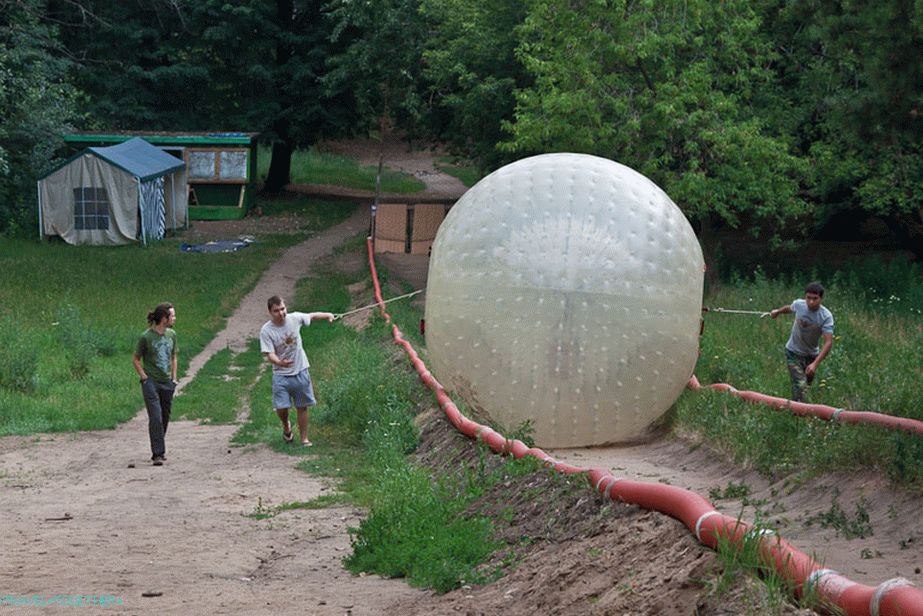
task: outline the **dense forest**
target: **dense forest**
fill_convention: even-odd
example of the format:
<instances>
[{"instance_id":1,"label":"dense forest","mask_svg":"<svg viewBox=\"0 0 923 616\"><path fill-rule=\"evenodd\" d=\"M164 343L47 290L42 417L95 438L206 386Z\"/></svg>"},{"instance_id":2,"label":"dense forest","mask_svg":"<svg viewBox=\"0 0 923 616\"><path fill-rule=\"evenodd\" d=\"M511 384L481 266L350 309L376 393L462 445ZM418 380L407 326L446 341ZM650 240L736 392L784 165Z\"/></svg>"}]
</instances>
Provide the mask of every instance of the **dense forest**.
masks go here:
<instances>
[{"instance_id":1,"label":"dense forest","mask_svg":"<svg viewBox=\"0 0 923 616\"><path fill-rule=\"evenodd\" d=\"M291 153L325 139L395 130L414 138L439 141L486 171L523 156L554 150L598 154L635 168L663 187L704 234L718 227L742 228L772 245L807 238L835 219L857 227L872 215L886 224L893 236L920 257L923 248L923 0L801 0L374 0L0 0L0 234L28 233L35 228L35 180L61 151L61 135L72 129L223 130L258 132L273 152L266 188L276 190L288 183Z\"/></svg>"}]
</instances>

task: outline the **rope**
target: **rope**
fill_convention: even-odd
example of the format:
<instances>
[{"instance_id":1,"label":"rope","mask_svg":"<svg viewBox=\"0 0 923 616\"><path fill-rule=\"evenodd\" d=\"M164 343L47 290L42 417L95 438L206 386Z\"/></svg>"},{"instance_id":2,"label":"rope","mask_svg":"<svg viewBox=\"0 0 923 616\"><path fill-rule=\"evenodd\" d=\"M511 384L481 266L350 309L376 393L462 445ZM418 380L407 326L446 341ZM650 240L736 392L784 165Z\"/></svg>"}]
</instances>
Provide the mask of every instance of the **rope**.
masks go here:
<instances>
[{"instance_id":1,"label":"rope","mask_svg":"<svg viewBox=\"0 0 923 616\"><path fill-rule=\"evenodd\" d=\"M713 312L724 313L741 314L758 315L762 318L767 316L771 313L764 311L759 311L741 310L720 308L715 308L703 307L703 312Z\"/></svg>"},{"instance_id":2,"label":"rope","mask_svg":"<svg viewBox=\"0 0 923 616\"><path fill-rule=\"evenodd\" d=\"M423 292L423 288L406 294L385 300L379 303L372 304L351 310L347 312L334 314L334 320L337 320L349 315L366 310L372 309L384 304L403 299L411 297Z\"/></svg>"}]
</instances>

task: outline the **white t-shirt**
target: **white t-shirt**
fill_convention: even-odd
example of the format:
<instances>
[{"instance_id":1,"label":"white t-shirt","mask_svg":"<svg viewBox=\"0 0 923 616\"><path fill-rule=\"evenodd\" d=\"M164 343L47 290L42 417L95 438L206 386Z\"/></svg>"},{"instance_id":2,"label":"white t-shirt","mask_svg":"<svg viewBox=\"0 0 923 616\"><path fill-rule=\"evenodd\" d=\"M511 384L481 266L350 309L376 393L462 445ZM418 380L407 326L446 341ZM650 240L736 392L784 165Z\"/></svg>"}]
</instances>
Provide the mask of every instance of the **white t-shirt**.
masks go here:
<instances>
[{"instance_id":1,"label":"white t-shirt","mask_svg":"<svg viewBox=\"0 0 923 616\"><path fill-rule=\"evenodd\" d=\"M795 317L790 337L786 345L787 350L803 356L816 356L819 352L818 344L822 334L833 333L834 329L834 323L833 314L822 304L817 311L810 311L804 299L797 299L790 305Z\"/></svg>"},{"instance_id":2,"label":"white t-shirt","mask_svg":"<svg viewBox=\"0 0 923 616\"><path fill-rule=\"evenodd\" d=\"M301 327L310 325L311 320L308 314L300 312L292 312L287 314L284 324L277 326L270 320L263 325L260 331L260 348L262 353L272 352L281 360L291 359L294 363L290 366L286 367L273 364L273 373L280 375L295 375L308 368L309 364L302 342L300 331Z\"/></svg>"}]
</instances>

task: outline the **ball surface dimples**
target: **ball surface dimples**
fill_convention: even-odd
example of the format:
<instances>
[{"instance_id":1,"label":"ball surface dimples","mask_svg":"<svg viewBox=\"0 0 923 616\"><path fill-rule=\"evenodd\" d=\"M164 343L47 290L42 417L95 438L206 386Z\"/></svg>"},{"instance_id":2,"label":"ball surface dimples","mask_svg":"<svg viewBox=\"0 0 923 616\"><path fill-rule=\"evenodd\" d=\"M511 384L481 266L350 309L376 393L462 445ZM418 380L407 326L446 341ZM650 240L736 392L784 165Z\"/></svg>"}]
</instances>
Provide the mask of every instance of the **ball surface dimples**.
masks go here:
<instances>
[{"instance_id":1,"label":"ball surface dimples","mask_svg":"<svg viewBox=\"0 0 923 616\"><path fill-rule=\"evenodd\" d=\"M638 172L611 160L582 154L559 153L534 156L508 165L483 178L454 205L438 231L430 258L425 315L427 348L433 372L446 389L459 393L468 405L485 413L509 433L530 421L536 445L543 447L578 447L637 440L675 402L692 373L697 359L704 276L703 257L697 238L682 212L659 187Z\"/></svg>"}]
</instances>

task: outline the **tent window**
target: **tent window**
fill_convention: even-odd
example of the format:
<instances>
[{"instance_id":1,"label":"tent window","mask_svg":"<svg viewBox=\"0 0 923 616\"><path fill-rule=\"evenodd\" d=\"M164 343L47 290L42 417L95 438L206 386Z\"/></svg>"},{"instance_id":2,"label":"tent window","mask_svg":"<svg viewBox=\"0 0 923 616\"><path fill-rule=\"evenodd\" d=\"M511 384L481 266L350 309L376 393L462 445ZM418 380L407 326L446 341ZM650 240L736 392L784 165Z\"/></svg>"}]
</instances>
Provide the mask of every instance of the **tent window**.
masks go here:
<instances>
[{"instance_id":1,"label":"tent window","mask_svg":"<svg viewBox=\"0 0 923 616\"><path fill-rule=\"evenodd\" d=\"M80 230L109 230L109 202L107 193L105 188L87 187L74 188L74 211L75 229Z\"/></svg>"}]
</instances>

